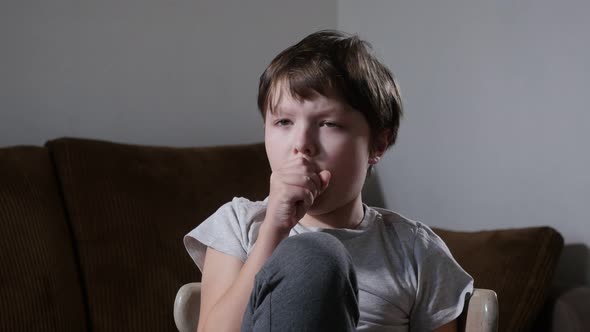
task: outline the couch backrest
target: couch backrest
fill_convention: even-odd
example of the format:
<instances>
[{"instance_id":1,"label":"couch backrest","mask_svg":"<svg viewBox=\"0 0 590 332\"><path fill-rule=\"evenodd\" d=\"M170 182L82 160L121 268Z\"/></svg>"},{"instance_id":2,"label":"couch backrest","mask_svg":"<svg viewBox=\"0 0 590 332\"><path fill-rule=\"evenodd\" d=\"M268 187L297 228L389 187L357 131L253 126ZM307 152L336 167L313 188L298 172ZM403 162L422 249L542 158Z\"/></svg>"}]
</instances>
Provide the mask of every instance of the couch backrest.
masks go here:
<instances>
[{"instance_id":1,"label":"couch backrest","mask_svg":"<svg viewBox=\"0 0 590 332\"><path fill-rule=\"evenodd\" d=\"M463 232L435 229L448 246L455 258L466 271L471 274L474 279L475 287L491 289L497 293L499 306L499 331L539 331L535 324L539 314L542 310L548 297L554 272L563 247L563 238L555 229L548 227L531 227L526 228L471 232Z\"/></svg>"},{"instance_id":2,"label":"couch backrest","mask_svg":"<svg viewBox=\"0 0 590 332\"><path fill-rule=\"evenodd\" d=\"M200 280L200 273L183 247L183 236L233 196L242 196L258 200L267 196L270 171L262 144L229 147L179 148L144 146L65 138L51 141L46 144L52 154L63 190L66 207L79 253L81 270L86 287L91 324L93 332L112 331L175 331L172 308L176 292L185 283Z\"/></svg>"},{"instance_id":3,"label":"couch backrest","mask_svg":"<svg viewBox=\"0 0 590 332\"><path fill-rule=\"evenodd\" d=\"M71 233L66 222L62 201L50 158L47 150L39 147L12 147L0 149L0 265L2 269L0 273L0 331L87 331L87 324L83 296Z\"/></svg>"}]
</instances>

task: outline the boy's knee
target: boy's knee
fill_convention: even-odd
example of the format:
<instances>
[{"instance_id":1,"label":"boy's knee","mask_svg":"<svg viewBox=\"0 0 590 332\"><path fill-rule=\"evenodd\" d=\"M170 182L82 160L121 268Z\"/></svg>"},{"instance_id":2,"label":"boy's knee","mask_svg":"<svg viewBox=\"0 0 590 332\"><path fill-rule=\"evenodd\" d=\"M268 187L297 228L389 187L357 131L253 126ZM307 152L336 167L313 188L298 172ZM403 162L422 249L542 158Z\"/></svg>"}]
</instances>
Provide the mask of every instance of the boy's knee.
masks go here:
<instances>
[{"instance_id":1,"label":"boy's knee","mask_svg":"<svg viewBox=\"0 0 590 332\"><path fill-rule=\"evenodd\" d=\"M346 253L346 249L338 239L330 234L319 232L309 232L292 236L282 241L277 250L283 250L293 254L293 256L300 257L304 257L310 255L327 256L339 256Z\"/></svg>"},{"instance_id":2,"label":"boy's knee","mask_svg":"<svg viewBox=\"0 0 590 332\"><path fill-rule=\"evenodd\" d=\"M295 273L305 270L313 272L314 275L324 276L329 278L335 275L348 275L353 273L353 267L352 260L348 252L342 243L334 236L326 233L318 232L310 232L293 236L286 239L277 247L275 254L282 258L282 263L288 266L287 269Z\"/></svg>"}]
</instances>

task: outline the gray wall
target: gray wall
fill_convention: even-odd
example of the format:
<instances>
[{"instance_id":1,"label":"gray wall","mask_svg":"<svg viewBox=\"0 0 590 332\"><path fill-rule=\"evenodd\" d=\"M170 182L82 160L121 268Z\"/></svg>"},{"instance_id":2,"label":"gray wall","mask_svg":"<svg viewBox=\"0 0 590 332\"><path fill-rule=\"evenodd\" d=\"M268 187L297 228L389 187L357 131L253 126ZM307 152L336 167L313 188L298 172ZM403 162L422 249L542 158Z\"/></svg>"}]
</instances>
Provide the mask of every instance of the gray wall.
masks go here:
<instances>
[{"instance_id":1,"label":"gray wall","mask_svg":"<svg viewBox=\"0 0 590 332\"><path fill-rule=\"evenodd\" d=\"M0 146L20 144L42 144L48 139L64 136L97 138L124 142L181 146L256 142L263 141L261 118L257 116L256 99L258 77L276 53L314 30L337 27L336 0L318 2L310 0L297 1L133 0L76 1L70 0L5 0L0 3Z\"/></svg>"},{"instance_id":2,"label":"gray wall","mask_svg":"<svg viewBox=\"0 0 590 332\"><path fill-rule=\"evenodd\" d=\"M378 54L393 70L399 79L406 104L407 115L402 123L398 144L384 159L378 168L384 200L389 207L434 226L460 230L474 230L549 225L560 231L569 245L566 251L576 262L560 268L563 277L572 278L571 272L590 283L588 246L590 242L590 112L588 100L590 69L590 44L588 40L590 3L582 1L387 1L367 1L339 0L339 28L358 33L372 42Z\"/></svg>"},{"instance_id":3,"label":"gray wall","mask_svg":"<svg viewBox=\"0 0 590 332\"><path fill-rule=\"evenodd\" d=\"M323 28L338 27L369 39L400 80L407 108L398 143L380 165L369 198L428 224L451 229L471 230L550 225L561 231L569 245L561 274L566 278L590 280L589 256L590 155L585 143L590 141L590 113L585 99L589 86L590 47L587 41L589 3L582 1L427 1L262 1L182 1L130 0L76 1L7 0L0 2L0 146L41 143L60 136L90 137L132 143L186 146L256 142L264 139L255 103L258 76L274 55L310 32Z\"/></svg>"}]
</instances>

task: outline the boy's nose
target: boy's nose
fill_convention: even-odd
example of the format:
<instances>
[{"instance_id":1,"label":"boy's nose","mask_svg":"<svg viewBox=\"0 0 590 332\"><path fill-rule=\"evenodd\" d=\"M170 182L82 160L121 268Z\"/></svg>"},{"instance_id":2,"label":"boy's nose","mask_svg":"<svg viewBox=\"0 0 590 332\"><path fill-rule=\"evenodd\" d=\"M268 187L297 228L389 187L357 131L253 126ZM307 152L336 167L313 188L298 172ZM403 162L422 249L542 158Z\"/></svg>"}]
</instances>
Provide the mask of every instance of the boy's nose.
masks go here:
<instances>
[{"instance_id":1,"label":"boy's nose","mask_svg":"<svg viewBox=\"0 0 590 332\"><path fill-rule=\"evenodd\" d=\"M300 153L301 153L307 156L311 156L315 155L315 149L312 147L308 145L304 145L302 146L297 146L295 147L294 152L295 154Z\"/></svg>"},{"instance_id":2,"label":"boy's nose","mask_svg":"<svg viewBox=\"0 0 590 332\"><path fill-rule=\"evenodd\" d=\"M312 133L308 130L301 130L297 136L295 140L294 147L294 154L301 153L308 156L314 156L317 152L317 147L314 138L312 137Z\"/></svg>"}]
</instances>

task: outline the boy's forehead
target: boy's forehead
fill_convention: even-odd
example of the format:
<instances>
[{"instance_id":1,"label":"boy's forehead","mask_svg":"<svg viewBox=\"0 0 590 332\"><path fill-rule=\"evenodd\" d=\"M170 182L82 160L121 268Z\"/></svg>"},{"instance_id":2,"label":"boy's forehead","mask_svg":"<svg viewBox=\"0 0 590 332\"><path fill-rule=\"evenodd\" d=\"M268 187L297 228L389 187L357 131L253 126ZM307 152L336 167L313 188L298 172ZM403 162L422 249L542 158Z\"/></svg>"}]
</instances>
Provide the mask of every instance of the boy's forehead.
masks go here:
<instances>
[{"instance_id":1,"label":"boy's forehead","mask_svg":"<svg viewBox=\"0 0 590 332\"><path fill-rule=\"evenodd\" d=\"M329 96L325 96L318 93L311 97L304 98L300 97L294 97L290 95L283 95L274 106L272 109L271 114L276 115L297 113L302 111L309 112L318 115L324 115L336 113L341 113L349 110L348 105L340 100Z\"/></svg>"},{"instance_id":2,"label":"boy's forehead","mask_svg":"<svg viewBox=\"0 0 590 332\"><path fill-rule=\"evenodd\" d=\"M303 98L299 96L294 94L289 84L286 80L280 80L270 89L269 94L269 104L271 112L277 111L282 107L285 102L299 101L299 102L303 101ZM315 91L312 92L316 93Z\"/></svg>"},{"instance_id":3,"label":"boy's forehead","mask_svg":"<svg viewBox=\"0 0 590 332\"><path fill-rule=\"evenodd\" d=\"M287 113L300 108L303 104L310 103L314 103L315 108L318 108L326 112L340 111L348 108L347 103L333 93L327 95L321 94L313 89L309 89L304 96L295 95L286 84L280 84L270 91L269 106L267 110L268 113L275 114Z\"/></svg>"}]
</instances>

